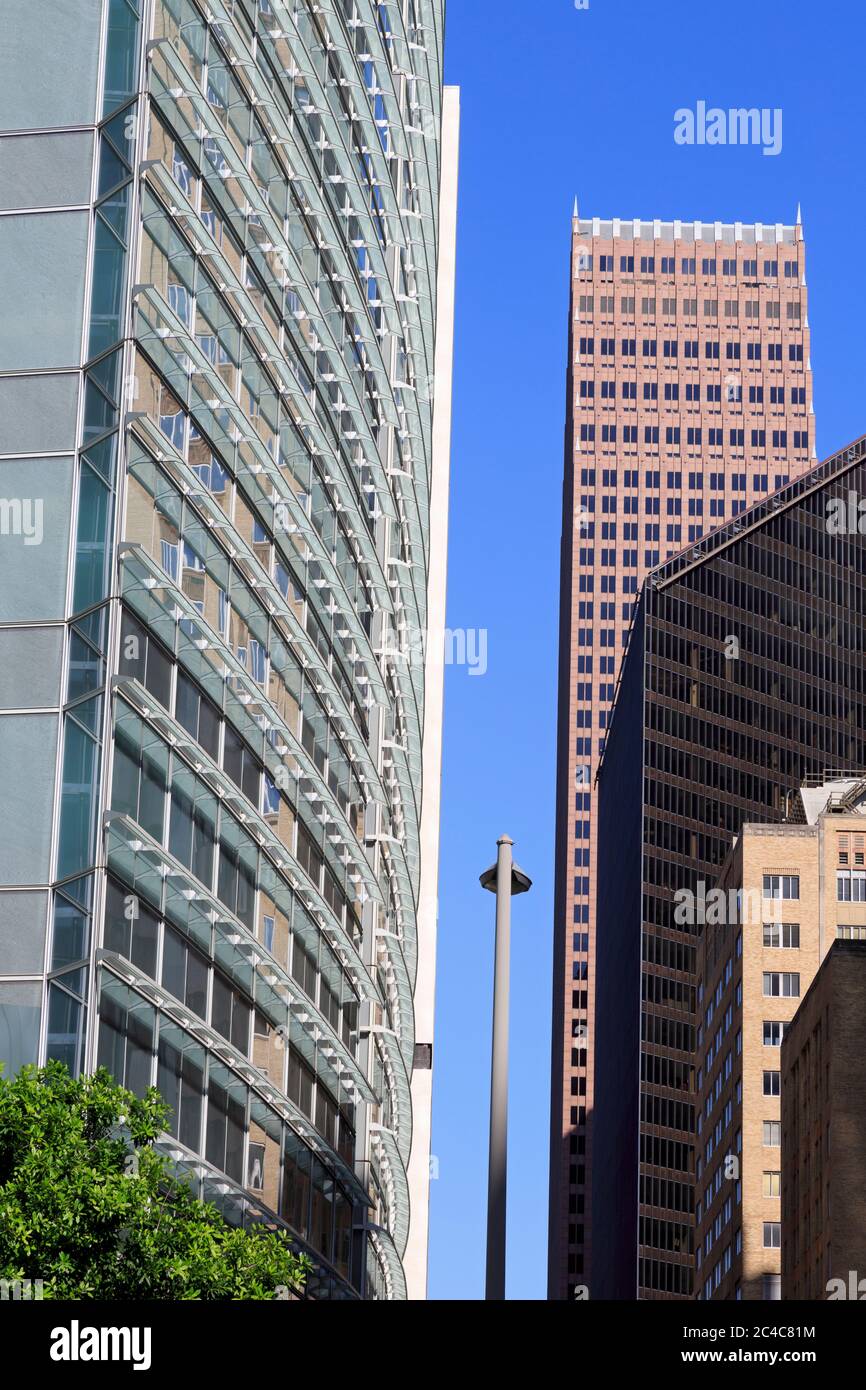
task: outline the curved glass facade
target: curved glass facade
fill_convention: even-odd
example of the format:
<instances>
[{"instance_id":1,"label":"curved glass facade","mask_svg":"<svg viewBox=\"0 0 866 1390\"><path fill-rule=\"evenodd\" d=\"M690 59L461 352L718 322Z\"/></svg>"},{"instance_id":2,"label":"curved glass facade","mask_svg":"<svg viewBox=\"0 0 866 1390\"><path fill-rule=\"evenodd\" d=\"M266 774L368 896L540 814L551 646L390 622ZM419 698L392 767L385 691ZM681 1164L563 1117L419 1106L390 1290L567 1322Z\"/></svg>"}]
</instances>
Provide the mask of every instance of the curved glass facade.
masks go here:
<instances>
[{"instance_id":1,"label":"curved glass facade","mask_svg":"<svg viewBox=\"0 0 866 1390\"><path fill-rule=\"evenodd\" d=\"M434 520L447 495L447 451L435 444L433 376L450 369L449 342L436 344L443 108L441 0L207 0L107 0L102 12L69 581L58 743L60 764L40 1051L77 1069L103 1064L135 1091L156 1084L173 1109L166 1150L231 1220L283 1225L316 1265L306 1293L317 1298L406 1298L413 1121L422 857L422 765L432 730L438 779L439 701L429 704L425 662L406 658L436 625L444 602L444 525Z\"/></svg>"}]
</instances>

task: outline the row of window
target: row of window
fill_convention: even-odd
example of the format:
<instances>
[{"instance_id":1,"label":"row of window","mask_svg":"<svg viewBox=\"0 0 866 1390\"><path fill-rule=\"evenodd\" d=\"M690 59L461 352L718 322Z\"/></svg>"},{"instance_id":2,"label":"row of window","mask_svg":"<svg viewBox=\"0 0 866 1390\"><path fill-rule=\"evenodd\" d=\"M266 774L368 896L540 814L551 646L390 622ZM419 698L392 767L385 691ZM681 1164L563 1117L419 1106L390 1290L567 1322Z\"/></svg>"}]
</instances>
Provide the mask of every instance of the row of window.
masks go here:
<instances>
[{"instance_id":1,"label":"row of window","mask_svg":"<svg viewBox=\"0 0 866 1390\"><path fill-rule=\"evenodd\" d=\"M671 255L663 256L623 254L619 258L619 273L634 274L636 264L641 275L655 275L657 262L660 275L674 276L676 272L677 258ZM747 279L757 279L760 265L765 279L779 278L779 258L767 258L745 257L740 264L739 274ZM596 258L591 252L578 252L576 267L578 272L592 272L597 258L597 270L602 274L613 274L615 258L612 254L601 254ZM714 276L718 275L719 257L701 257L700 262L702 276ZM679 273L688 276L696 276L698 259L686 256L679 259ZM782 261L784 278L796 279L800 272L798 259L793 258ZM736 257L721 258L721 275L734 278L738 273Z\"/></svg>"},{"instance_id":2,"label":"row of window","mask_svg":"<svg viewBox=\"0 0 866 1390\"><path fill-rule=\"evenodd\" d=\"M837 901L866 903L866 871L859 871L855 869L837 871L836 877Z\"/></svg>"},{"instance_id":3,"label":"row of window","mask_svg":"<svg viewBox=\"0 0 866 1390\"><path fill-rule=\"evenodd\" d=\"M615 570L620 564L623 568L638 569L638 549L626 549L602 548L598 553L598 562L601 566ZM578 562L581 567L593 567L596 563L596 549L591 547L579 547ZM644 569L656 568L660 561L660 550L644 550ZM703 534L703 526L696 523L688 528L689 541L700 539ZM626 533L627 523L622 536L624 540L637 540L637 523L633 523L634 534ZM592 640L586 640L582 642L578 639L578 645L592 645ZM602 674L615 674L615 667L606 672L602 669ZM736 511L736 502L732 507Z\"/></svg>"},{"instance_id":4,"label":"row of window","mask_svg":"<svg viewBox=\"0 0 866 1390\"><path fill-rule=\"evenodd\" d=\"M701 303L703 317L715 318L719 316L719 299L705 299L701 301L696 297L687 297L679 300L679 311L682 316L697 318ZM757 318L760 312L760 300L749 299L742 302L738 299L721 300L725 317L738 318L742 306L746 317ZM594 315L596 308L596 297L592 294L580 294L577 298L576 322L583 315ZM640 313L642 317L656 318L658 301L655 295L640 297ZM615 316L615 295L603 294L598 297L598 310L602 316ZM674 296L661 297L661 313L664 318L676 319L678 301ZM620 314L630 318L635 317L637 299L632 295L620 296ZM800 300L795 300L790 303L796 310L800 310ZM798 311L794 316L800 317Z\"/></svg>"},{"instance_id":5,"label":"row of window","mask_svg":"<svg viewBox=\"0 0 866 1390\"><path fill-rule=\"evenodd\" d=\"M704 344L704 361L745 361L758 362L763 360L763 347L766 346L766 361L779 363L783 361L782 343L747 342L745 355L740 341L729 341L724 344L724 355L721 350L722 344L716 340L706 340ZM699 339L678 339L662 340L662 353L658 354L658 342L654 339L643 339L640 355L646 359L662 358L672 362L679 358L681 345L683 360L695 362L701 357ZM595 356L595 336L583 335L578 338L577 348L580 360ZM638 356L636 339L629 337L619 339L619 355L625 358L634 358ZM801 365L804 361L804 348L802 342L789 342L786 361ZM599 338L599 354L604 357L613 357L617 352L617 343L614 337Z\"/></svg>"},{"instance_id":6,"label":"row of window","mask_svg":"<svg viewBox=\"0 0 866 1390\"><path fill-rule=\"evenodd\" d=\"M770 899L799 900L799 876L787 874L763 874L762 879L762 898Z\"/></svg>"},{"instance_id":7,"label":"row of window","mask_svg":"<svg viewBox=\"0 0 866 1390\"><path fill-rule=\"evenodd\" d=\"M709 472L709 487L711 491L746 491L749 475L744 472ZM649 469L644 472L644 488L648 493L661 489L661 469ZM579 471L580 488L596 488L597 469L584 466ZM683 471L674 469L666 471L666 488L670 491L680 491L683 486ZM686 475L689 491L704 489L704 472L692 471ZM639 485L639 469L626 469L623 476L623 487L637 489ZM613 469L602 469L602 487L617 488L617 471ZM588 493L580 496L580 513L595 512L595 495ZM659 498L646 497L643 502L644 509L659 514ZM636 497L623 497L624 512L639 511ZM789 482L789 475L775 475L774 486L777 490ZM608 507L604 507L605 496L602 496L602 510L609 510L614 498L608 498ZM752 475L752 484L757 487L761 475ZM585 518L581 516L579 530L585 523Z\"/></svg>"},{"instance_id":8,"label":"row of window","mask_svg":"<svg viewBox=\"0 0 866 1390\"><path fill-rule=\"evenodd\" d=\"M800 942L800 929L799 924L787 923L764 923L762 928L763 936L763 947L768 948L781 948L786 949L799 948Z\"/></svg>"},{"instance_id":9,"label":"row of window","mask_svg":"<svg viewBox=\"0 0 866 1390\"><path fill-rule=\"evenodd\" d=\"M719 404L723 401L738 403L744 400L742 383L728 381L723 388L720 383L685 382L683 388L682 399L689 403L698 404L702 400L711 404ZM578 398L581 402L596 399L596 383L599 388L598 395L601 400L617 400L616 379L604 379L597 382L593 379L582 379L579 384ZM750 404L764 404L766 388L761 384L748 384L746 398ZM619 380L619 399L626 400L637 400L637 381ZM679 381L663 381L663 399L668 402L677 402L681 400ZM659 381L643 381L641 397L644 401L655 402L659 401ZM769 385L766 389L770 405L785 406L785 387L781 385ZM789 404L806 407L806 386L789 386Z\"/></svg>"},{"instance_id":10,"label":"row of window","mask_svg":"<svg viewBox=\"0 0 866 1390\"><path fill-rule=\"evenodd\" d=\"M731 320L739 320L741 311L746 319L757 320L761 318L761 301L748 299L741 304L736 299L722 301L722 317ZM576 324L595 317L594 296L586 295L578 298L578 311L575 315ZM656 316L656 298L647 296L641 300L641 317L652 321L640 326L653 329ZM785 302L786 320L799 324L802 316L802 307L799 299ZM781 319L781 301L768 299L763 305L765 318L770 321ZM614 297L602 296L600 302L600 318L614 322ZM686 299L680 302L680 313L689 318L698 319L698 299ZM702 317L715 322L719 317L719 300L704 300ZM677 317L676 299L662 299L661 318L671 321ZM628 320L635 320L635 300L629 296L621 300L621 314Z\"/></svg>"},{"instance_id":11,"label":"row of window","mask_svg":"<svg viewBox=\"0 0 866 1390\"><path fill-rule=\"evenodd\" d=\"M688 426L684 432L681 426L665 426L664 431L664 442L668 445L679 445L684 441L688 447L700 446L703 442L703 426ZM783 429L775 429L768 432L765 428L752 428L750 432L750 447L764 450L767 446L767 437L769 432L772 449L777 450L787 449L788 431ZM708 427L706 443L711 447L724 448L725 430L721 427ZM602 424L599 436L601 443L616 443L620 427L615 424ZM596 427L594 423L580 423L578 436L581 443L591 443L596 441ZM728 441L731 447L744 448L746 430L732 426L728 431ZM806 450L809 445L808 430L792 431L792 442L795 450ZM643 442L647 444L658 444L660 440L660 426L644 425ZM638 443L638 425L622 425L621 436L623 443Z\"/></svg>"},{"instance_id":12,"label":"row of window","mask_svg":"<svg viewBox=\"0 0 866 1390\"><path fill-rule=\"evenodd\" d=\"M746 510L748 504L746 499L733 499L729 503L723 498L709 498L709 516L723 518L729 505L733 517ZM624 522L619 538L626 541L638 541L640 531L639 523ZM617 540L617 522L601 522L599 539L605 541ZM666 507L666 515L682 517L682 498L668 497ZM688 498L688 516L704 516L704 503L702 498ZM660 498L646 498L642 509L646 515L660 515ZM660 540L660 523L644 522L644 539ZM752 484L755 493L768 491L768 475L753 475ZM596 522L581 523L581 538L596 540ZM682 526L670 522L666 533L668 541L681 539ZM594 552L591 547L580 547L578 554L582 565L591 564ZM698 524L688 527L689 540L700 539L704 528ZM592 591L592 585L588 589L581 584L579 592ZM658 563L658 555L655 561L647 561L648 565ZM604 559L602 563L615 563Z\"/></svg>"}]
</instances>

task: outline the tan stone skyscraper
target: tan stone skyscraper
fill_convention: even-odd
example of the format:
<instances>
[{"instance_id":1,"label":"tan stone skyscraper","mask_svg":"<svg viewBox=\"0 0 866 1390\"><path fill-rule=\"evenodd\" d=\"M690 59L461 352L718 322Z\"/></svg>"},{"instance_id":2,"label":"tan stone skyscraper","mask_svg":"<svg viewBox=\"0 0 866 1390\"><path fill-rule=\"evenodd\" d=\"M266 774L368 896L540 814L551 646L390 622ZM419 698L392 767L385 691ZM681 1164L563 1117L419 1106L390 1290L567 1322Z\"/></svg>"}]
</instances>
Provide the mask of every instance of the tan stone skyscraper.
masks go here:
<instances>
[{"instance_id":1,"label":"tan stone skyscraper","mask_svg":"<svg viewBox=\"0 0 866 1390\"><path fill-rule=\"evenodd\" d=\"M572 1298L576 1285L591 1285L592 1110L596 820L594 781L637 591L646 572L808 468L815 456L804 245L799 216L795 225L583 219L575 213L572 230L568 389L562 532L557 851L554 945L549 1297Z\"/></svg>"}]
</instances>

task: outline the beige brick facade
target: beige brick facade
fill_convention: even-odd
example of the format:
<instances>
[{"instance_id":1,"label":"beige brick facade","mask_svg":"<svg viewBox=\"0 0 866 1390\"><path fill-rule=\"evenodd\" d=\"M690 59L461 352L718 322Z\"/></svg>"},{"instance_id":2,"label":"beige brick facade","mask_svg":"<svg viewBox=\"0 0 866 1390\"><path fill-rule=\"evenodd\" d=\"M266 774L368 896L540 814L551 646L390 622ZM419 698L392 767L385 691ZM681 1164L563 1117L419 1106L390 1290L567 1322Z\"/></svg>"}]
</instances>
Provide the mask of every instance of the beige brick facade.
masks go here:
<instances>
[{"instance_id":1,"label":"beige brick facade","mask_svg":"<svg viewBox=\"0 0 866 1390\"><path fill-rule=\"evenodd\" d=\"M860 880L866 842L860 806L823 811L829 795L839 799L829 784L806 805L806 815L819 803L823 809L809 824L746 825L718 881L722 890L742 890L736 920L725 926L705 924L698 954L699 997L696 1102L696 1154L695 1289L697 1298L758 1300L780 1298L782 1243L781 1042L837 933L866 937L866 871Z\"/></svg>"},{"instance_id":2,"label":"beige brick facade","mask_svg":"<svg viewBox=\"0 0 866 1390\"><path fill-rule=\"evenodd\" d=\"M782 1049L782 1296L786 1299L866 1299L866 1206L861 1185L866 1161L866 939L866 926L860 939L842 938L833 943L787 1034Z\"/></svg>"}]
</instances>

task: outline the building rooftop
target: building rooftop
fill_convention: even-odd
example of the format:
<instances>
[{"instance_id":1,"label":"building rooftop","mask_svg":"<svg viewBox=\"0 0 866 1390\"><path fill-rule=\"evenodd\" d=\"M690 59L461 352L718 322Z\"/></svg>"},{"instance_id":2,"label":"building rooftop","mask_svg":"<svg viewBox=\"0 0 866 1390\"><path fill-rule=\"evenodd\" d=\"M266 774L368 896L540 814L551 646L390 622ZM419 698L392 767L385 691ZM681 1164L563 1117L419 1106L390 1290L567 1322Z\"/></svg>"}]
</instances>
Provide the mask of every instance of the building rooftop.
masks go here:
<instances>
[{"instance_id":1,"label":"building rooftop","mask_svg":"<svg viewBox=\"0 0 866 1390\"><path fill-rule=\"evenodd\" d=\"M670 220L629 218L582 218L574 212L575 234L582 236L609 239L619 238L652 241L672 241L692 244L701 241L717 242L727 244L793 244L802 239L802 227L799 221L794 224L772 223L749 223L674 219Z\"/></svg>"},{"instance_id":2,"label":"building rooftop","mask_svg":"<svg viewBox=\"0 0 866 1390\"><path fill-rule=\"evenodd\" d=\"M866 773L845 776L831 777L821 782L811 780L801 787L799 794L806 823L813 826L822 815L837 814L866 815Z\"/></svg>"}]
</instances>

